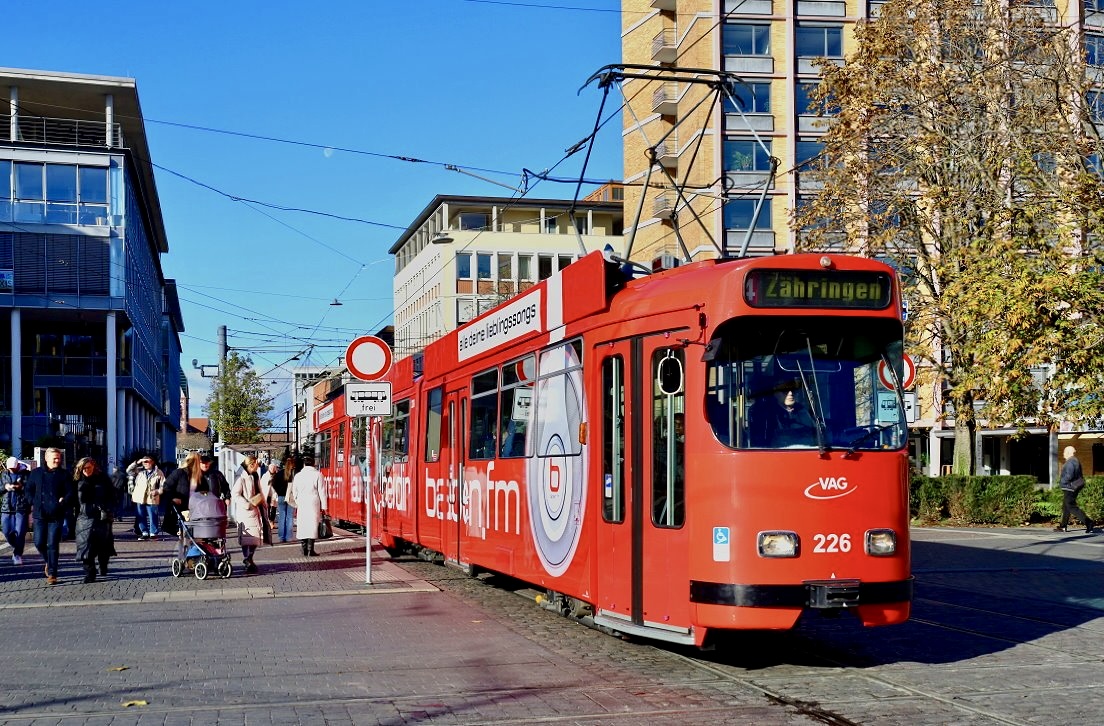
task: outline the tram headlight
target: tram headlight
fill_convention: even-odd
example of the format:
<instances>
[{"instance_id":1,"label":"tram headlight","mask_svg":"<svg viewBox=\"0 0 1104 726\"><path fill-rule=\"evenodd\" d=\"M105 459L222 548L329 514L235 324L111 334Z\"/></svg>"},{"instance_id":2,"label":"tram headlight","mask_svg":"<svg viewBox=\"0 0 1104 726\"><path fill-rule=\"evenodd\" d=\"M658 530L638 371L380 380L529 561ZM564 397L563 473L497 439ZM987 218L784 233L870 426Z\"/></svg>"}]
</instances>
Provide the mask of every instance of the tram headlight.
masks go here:
<instances>
[{"instance_id":1,"label":"tram headlight","mask_svg":"<svg viewBox=\"0 0 1104 726\"><path fill-rule=\"evenodd\" d=\"M767 531L758 533L758 552L761 557L772 558L788 558L797 557L799 552L799 539L796 533L788 531Z\"/></svg>"},{"instance_id":2,"label":"tram headlight","mask_svg":"<svg viewBox=\"0 0 1104 726\"><path fill-rule=\"evenodd\" d=\"M890 529L877 529L873 530L868 530L865 535L865 549L867 554L873 556L890 556L895 554L896 550L896 535L894 531Z\"/></svg>"}]
</instances>

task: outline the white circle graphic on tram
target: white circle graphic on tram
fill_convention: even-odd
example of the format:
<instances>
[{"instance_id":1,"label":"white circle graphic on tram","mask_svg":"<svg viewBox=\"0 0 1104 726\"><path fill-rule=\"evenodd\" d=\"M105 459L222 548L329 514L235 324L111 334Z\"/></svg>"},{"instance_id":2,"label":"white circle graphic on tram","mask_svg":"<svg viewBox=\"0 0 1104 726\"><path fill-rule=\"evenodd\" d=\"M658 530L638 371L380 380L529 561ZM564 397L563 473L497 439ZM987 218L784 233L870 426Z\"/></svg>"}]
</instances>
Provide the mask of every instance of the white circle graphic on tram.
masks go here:
<instances>
[{"instance_id":1,"label":"white circle graphic on tram","mask_svg":"<svg viewBox=\"0 0 1104 726\"><path fill-rule=\"evenodd\" d=\"M536 456L530 459L527 495L529 500L530 522L537 553L546 571L553 576L562 575L570 565L579 542L586 500L586 451L578 441L579 426L585 409L580 370L574 370L538 380L536 387ZM542 356L541 371L569 368L579 364L574 351L569 346L545 352Z\"/></svg>"}]
</instances>

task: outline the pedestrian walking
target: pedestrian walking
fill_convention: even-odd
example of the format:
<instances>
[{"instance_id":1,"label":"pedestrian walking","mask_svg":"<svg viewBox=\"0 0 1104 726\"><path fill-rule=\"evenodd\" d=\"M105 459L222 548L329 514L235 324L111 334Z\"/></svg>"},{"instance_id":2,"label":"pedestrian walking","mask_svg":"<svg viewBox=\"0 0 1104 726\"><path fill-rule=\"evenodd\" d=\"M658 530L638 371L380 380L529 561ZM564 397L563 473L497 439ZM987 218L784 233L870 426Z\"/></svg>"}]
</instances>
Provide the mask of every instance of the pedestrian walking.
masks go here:
<instances>
[{"instance_id":1,"label":"pedestrian walking","mask_svg":"<svg viewBox=\"0 0 1104 726\"><path fill-rule=\"evenodd\" d=\"M214 465L214 458L209 455L205 454L200 457L200 464L202 476L208 485L208 491L225 502L229 500L231 495L231 487L225 476Z\"/></svg>"},{"instance_id":2,"label":"pedestrian walking","mask_svg":"<svg viewBox=\"0 0 1104 726\"><path fill-rule=\"evenodd\" d=\"M293 538L293 531L292 510L287 503L288 484L282 464L275 462L270 465L268 476L268 483L276 497L275 517L272 517L275 529L274 538L278 537L280 542L286 542Z\"/></svg>"},{"instance_id":3,"label":"pedestrian walking","mask_svg":"<svg viewBox=\"0 0 1104 726\"><path fill-rule=\"evenodd\" d=\"M25 488L28 471L16 457L9 457L6 462L4 471L0 475L0 486L2 486L2 501L0 501L0 528L12 550L12 561L14 565L22 565L31 507Z\"/></svg>"},{"instance_id":4,"label":"pedestrian walking","mask_svg":"<svg viewBox=\"0 0 1104 726\"><path fill-rule=\"evenodd\" d=\"M72 475L61 465L62 453L58 448L47 448L44 457L46 465L34 469L28 477L26 487L32 507L34 522L34 541L36 548L45 560L45 572L47 583L52 585L57 583L62 529L66 515L75 508L76 495Z\"/></svg>"},{"instance_id":5,"label":"pedestrian walking","mask_svg":"<svg viewBox=\"0 0 1104 726\"><path fill-rule=\"evenodd\" d=\"M314 458L306 455L303 459L304 466L295 476L289 487L289 502L296 511L296 533L305 556L317 556L314 545L320 523L328 505L326 487L321 474L314 466Z\"/></svg>"},{"instance_id":6,"label":"pedestrian walking","mask_svg":"<svg viewBox=\"0 0 1104 726\"><path fill-rule=\"evenodd\" d=\"M1059 485L1063 492L1063 499L1061 521L1054 531L1066 532L1071 514L1086 525L1086 533L1093 533L1096 523L1082 511L1077 504L1077 498L1085 483L1081 465L1076 456L1076 449L1072 446L1068 446L1063 450L1064 463L1061 471Z\"/></svg>"},{"instance_id":7,"label":"pedestrian walking","mask_svg":"<svg viewBox=\"0 0 1104 726\"><path fill-rule=\"evenodd\" d=\"M147 454L127 467L127 473L134 476L134 488L131 494L132 501L138 506L139 539L156 539L159 534L158 508L165 478L162 472L157 468L155 459Z\"/></svg>"},{"instance_id":8,"label":"pedestrian walking","mask_svg":"<svg viewBox=\"0 0 1104 726\"><path fill-rule=\"evenodd\" d=\"M100 576L106 576L110 557L117 554L114 545L112 526L117 499L115 487L111 480L99 467L97 462L91 457L85 457L78 462L74 475L77 499L76 544L76 557L84 566L84 583L95 583L98 568Z\"/></svg>"},{"instance_id":9,"label":"pedestrian walking","mask_svg":"<svg viewBox=\"0 0 1104 726\"><path fill-rule=\"evenodd\" d=\"M269 543L271 539L271 525L268 521L268 507L275 504L275 499L267 485L263 488L258 472L259 464L256 456L250 455L245 458L241 473L235 481L232 488L232 497L235 513L234 518L238 525L239 538L246 574L259 572L254 560L255 553L259 546L265 543L265 528L269 530Z\"/></svg>"},{"instance_id":10,"label":"pedestrian walking","mask_svg":"<svg viewBox=\"0 0 1104 726\"><path fill-rule=\"evenodd\" d=\"M186 456L183 466L172 471L166 478L163 495L168 501L165 512L165 517L162 523L162 532L172 535L178 535L177 512L186 512L189 508L190 495L195 491L203 476L201 469L200 458L198 452L189 452Z\"/></svg>"}]
</instances>

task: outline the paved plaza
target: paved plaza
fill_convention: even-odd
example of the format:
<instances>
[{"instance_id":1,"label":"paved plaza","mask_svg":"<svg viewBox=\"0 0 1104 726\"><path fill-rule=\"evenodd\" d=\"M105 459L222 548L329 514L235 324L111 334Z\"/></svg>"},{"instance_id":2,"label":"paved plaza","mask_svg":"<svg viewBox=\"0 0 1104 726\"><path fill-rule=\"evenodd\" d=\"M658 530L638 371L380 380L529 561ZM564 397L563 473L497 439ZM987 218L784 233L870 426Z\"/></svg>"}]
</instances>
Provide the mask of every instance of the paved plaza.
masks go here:
<instances>
[{"instance_id":1,"label":"paved plaza","mask_svg":"<svg viewBox=\"0 0 1104 726\"><path fill-rule=\"evenodd\" d=\"M913 531L917 595L912 622L889 629L861 629L852 618L808 618L792 633L738 633L710 652L610 637L537 608L525 587L501 577L472 578L450 568L374 552L371 584L365 584L364 538L347 532L319 544L320 558L305 558L295 543L261 549L258 574L203 580L169 575L173 541L139 542L117 523L119 555L106 579L86 585L66 543L60 584L48 586L33 547L20 568L0 549L0 615L5 648L0 718L6 724L439 724L805 724L976 724L1095 723L1104 717L1104 535L1057 534L1039 529L918 529Z\"/></svg>"}]
</instances>

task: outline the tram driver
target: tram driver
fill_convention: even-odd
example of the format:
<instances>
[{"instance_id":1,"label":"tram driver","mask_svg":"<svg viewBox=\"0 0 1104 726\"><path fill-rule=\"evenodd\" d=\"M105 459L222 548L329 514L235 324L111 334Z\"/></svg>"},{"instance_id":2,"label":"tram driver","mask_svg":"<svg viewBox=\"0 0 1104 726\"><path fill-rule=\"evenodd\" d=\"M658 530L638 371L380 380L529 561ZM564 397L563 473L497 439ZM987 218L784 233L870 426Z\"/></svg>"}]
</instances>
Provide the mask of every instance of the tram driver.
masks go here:
<instances>
[{"instance_id":1,"label":"tram driver","mask_svg":"<svg viewBox=\"0 0 1104 726\"><path fill-rule=\"evenodd\" d=\"M750 436L752 446L759 448L784 448L794 446L817 446L815 423L806 404L800 379L788 378L775 384L753 404L749 412Z\"/></svg>"}]
</instances>

